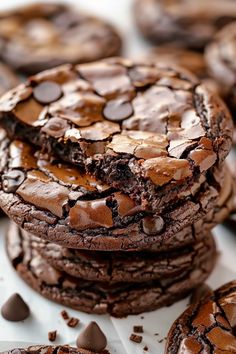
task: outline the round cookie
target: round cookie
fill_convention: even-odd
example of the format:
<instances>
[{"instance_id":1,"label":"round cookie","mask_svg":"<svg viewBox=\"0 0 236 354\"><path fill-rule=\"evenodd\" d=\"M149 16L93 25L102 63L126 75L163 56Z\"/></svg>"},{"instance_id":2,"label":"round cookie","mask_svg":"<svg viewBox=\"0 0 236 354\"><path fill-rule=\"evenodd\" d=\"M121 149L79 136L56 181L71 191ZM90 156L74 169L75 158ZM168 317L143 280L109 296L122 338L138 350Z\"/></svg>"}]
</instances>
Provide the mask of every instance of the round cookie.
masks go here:
<instances>
[{"instance_id":1,"label":"round cookie","mask_svg":"<svg viewBox=\"0 0 236 354\"><path fill-rule=\"evenodd\" d=\"M227 0L223 2L220 0L214 0L214 3L202 0L195 1L189 0L136 0L134 8L135 17L138 28L145 37L158 44L173 43L183 47L200 50L204 49L205 45L211 40L213 35L226 24L236 20L236 4L234 0Z\"/></svg>"},{"instance_id":2,"label":"round cookie","mask_svg":"<svg viewBox=\"0 0 236 354\"><path fill-rule=\"evenodd\" d=\"M236 22L230 24L223 29L218 33L216 35L210 44L207 46L205 55L208 66L212 76L213 76L220 86L223 94L232 111L235 120L236 108L236 68L235 64L236 56Z\"/></svg>"},{"instance_id":3,"label":"round cookie","mask_svg":"<svg viewBox=\"0 0 236 354\"><path fill-rule=\"evenodd\" d=\"M10 11L0 13L0 57L14 69L27 74L31 74L66 63L76 63L87 62L119 54L121 47L121 40L115 29L109 24L102 20L87 14L75 8L60 4L50 3L32 4Z\"/></svg>"},{"instance_id":4,"label":"round cookie","mask_svg":"<svg viewBox=\"0 0 236 354\"><path fill-rule=\"evenodd\" d=\"M85 251L66 248L56 244L46 242L18 228L16 224L11 223L7 236L8 252L13 263L17 262L18 253L15 257L15 250L18 250L21 244L28 245L28 247L35 249L50 265L58 270L75 277L91 281L100 281L112 283L123 282L140 282L166 278L167 279L174 277L191 268L196 268L208 258L208 252L214 248L214 242L211 235L206 235L199 241L182 249L175 250L161 253L153 251L139 252L117 252Z\"/></svg>"},{"instance_id":5,"label":"round cookie","mask_svg":"<svg viewBox=\"0 0 236 354\"><path fill-rule=\"evenodd\" d=\"M236 291L236 281L232 281L218 289L212 294L203 298L203 299L189 307L174 323L168 335L165 352L166 354L179 353L183 354L196 353L236 353L236 347L235 328L236 324L235 315Z\"/></svg>"},{"instance_id":6,"label":"round cookie","mask_svg":"<svg viewBox=\"0 0 236 354\"><path fill-rule=\"evenodd\" d=\"M34 289L42 295L51 300L84 312L101 314L108 313L114 316L120 317L132 314L138 314L144 312L153 310L171 304L184 297L195 288L199 286L208 276L214 267L216 256L216 251L214 245L208 251L206 259L199 263L198 267L192 267L171 278L164 278L139 283L121 282L113 284L106 282L90 281L72 277L53 268L35 249L30 247L29 244L21 243L16 249L13 244L13 250L8 246L8 255L19 275Z\"/></svg>"},{"instance_id":7,"label":"round cookie","mask_svg":"<svg viewBox=\"0 0 236 354\"><path fill-rule=\"evenodd\" d=\"M162 251L177 248L192 242L194 234L183 229L198 221L204 221L208 213L214 211L214 208L222 209L224 203L229 204L232 194L232 183L231 176L223 167L209 171L208 178L202 177L199 183L190 186L186 194L186 198L179 199L174 203L170 204L163 212L152 214L136 204L129 196L117 191L102 183L75 167L43 154L32 146L19 140L9 141L2 129L2 139L0 146L0 206L12 220L27 231L50 242L57 243L69 248L96 250L137 250L148 249L155 244L156 250ZM217 204L221 201L222 205Z\"/></svg>"},{"instance_id":8,"label":"round cookie","mask_svg":"<svg viewBox=\"0 0 236 354\"><path fill-rule=\"evenodd\" d=\"M108 352L102 351L104 352L99 351L99 352L92 351L80 348L74 348L66 345L62 346L39 345L35 346L31 346L27 348L23 349L24 348L18 348L2 352L1 354L50 354L54 353L61 354L108 354Z\"/></svg>"},{"instance_id":9,"label":"round cookie","mask_svg":"<svg viewBox=\"0 0 236 354\"><path fill-rule=\"evenodd\" d=\"M232 122L230 114L220 98L209 90L187 71L156 64L135 64L131 61L119 58L115 58L93 63L80 65L76 67L64 66L31 77L28 82L3 96L0 100L0 121L11 137L25 139L75 164L109 185L126 193L146 210L160 211L174 200L185 196L189 186L194 184L217 162L222 162L227 155L232 143Z\"/></svg>"}]
</instances>

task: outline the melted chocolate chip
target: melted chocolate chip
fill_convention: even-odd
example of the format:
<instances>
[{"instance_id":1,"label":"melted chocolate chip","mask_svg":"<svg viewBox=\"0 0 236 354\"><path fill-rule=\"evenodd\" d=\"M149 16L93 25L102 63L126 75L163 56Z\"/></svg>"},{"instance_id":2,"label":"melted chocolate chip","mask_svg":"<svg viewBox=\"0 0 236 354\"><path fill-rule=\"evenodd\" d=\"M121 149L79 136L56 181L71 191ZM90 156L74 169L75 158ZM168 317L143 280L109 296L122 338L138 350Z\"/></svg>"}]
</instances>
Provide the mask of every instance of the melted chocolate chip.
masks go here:
<instances>
[{"instance_id":1,"label":"melted chocolate chip","mask_svg":"<svg viewBox=\"0 0 236 354\"><path fill-rule=\"evenodd\" d=\"M154 218L152 217L148 217L144 218L143 223L143 230L146 234L151 235L157 234L161 232L164 228L165 224L163 219L159 216L158 216Z\"/></svg>"},{"instance_id":2,"label":"melted chocolate chip","mask_svg":"<svg viewBox=\"0 0 236 354\"><path fill-rule=\"evenodd\" d=\"M23 182L25 178L25 174L21 171L19 170L13 170L7 173L2 176L3 186L3 190L7 193L14 193Z\"/></svg>"},{"instance_id":3,"label":"melted chocolate chip","mask_svg":"<svg viewBox=\"0 0 236 354\"><path fill-rule=\"evenodd\" d=\"M8 299L2 307L1 312L2 315L6 320L15 322L22 321L29 317L30 313L30 310L28 306L19 294L15 293Z\"/></svg>"},{"instance_id":4,"label":"melted chocolate chip","mask_svg":"<svg viewBox=\"0 0 236 354\"><path fill-rule=\"evenodd\" d=\"M104 350L107 344L107 340L106 337L96 322L92 321L79 336L77 339L76 343L79 348L81 348L97 352L100 352Z\"/></svg>"},{"instance_id":5,"label":"melted chocolate chip","mask_svg":"<svg viewBox=\"0 0 236 354\"><path fill-rule=\"evenodd\" d=\"M133 108L130 102L121 98L119 98L117 99L108 101L108 103L107 103L103 113L104 113L105 118L112 121L121 121L131 116L133 112Z\"/></svg>"},{"instance_id":6,"label":"melted chocolate chip","mask_svg":"<svg viewBox=\"0 0 236 354\"><path fill-rule=\"evenodd\" d=\"M33 93L34 97L39 103L44 104L49 104L58 100L62 95L62 91L61 86L56 83L52 81L45 81L41 83L40 83L33 89Z\"/></svg>"},{"instance_id":7,"label":"melted chocolate chip","mask_svg":"<svg viewBox=\"0 0 236 354\"><path fill-rule=\"evenodd\" d=\"M45 125L42 129L42 131L50 136L57 138L62 137L66 131L66 130L70 128L70 127L66 120L56 117L55 118L51 118Z\"/></svg>"}]
</instances>

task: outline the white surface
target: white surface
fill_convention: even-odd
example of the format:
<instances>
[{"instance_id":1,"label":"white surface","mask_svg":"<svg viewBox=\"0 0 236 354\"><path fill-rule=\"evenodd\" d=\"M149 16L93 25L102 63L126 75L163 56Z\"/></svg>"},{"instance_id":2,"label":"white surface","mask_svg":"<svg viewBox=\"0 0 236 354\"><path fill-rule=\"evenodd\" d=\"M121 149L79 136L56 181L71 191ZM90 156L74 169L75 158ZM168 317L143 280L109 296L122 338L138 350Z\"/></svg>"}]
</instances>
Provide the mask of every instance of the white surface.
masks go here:
<instances>
[{"instance_id":1,"label":"white surface","mask_svg":"<svg viewBox=\"0 0 236 354\"><path fill-rule=\"evenodd\" d=\"M92 320L96 320L107 335L109 342L108 348L112 354L139 354L144 353L143 348L146 344L150 350L146 353L159 354L163 354L165 342L159 343L166 335L172 323L181 312L186 308L187 300L181 301L171 307L145 314L143 316L131 316L125 319L116 319L105 316L100 316L88 315L71 310L68 310L70 314L81 318L81 325L76 329L72 329L68 328L60 317L60 311L65 308L46 300L33 291L15 274L6 258L3 241L6 222L0 222L0 305L14 292L20 292L33 311L31 318L22 323L9 323L0 317L0 351L14 347L27 345L30 343L47 344L47 333L48 331L57 329L59 334L57 343L68 343L73 344L78 334L87 323ZM69 0L65 2L81 5L82 8L88 9L101 16L107 18L119 28L121 33L125 39L124 54L128 56L133 56L142 55L150 46L138 36L131 17L131 0L120 0L116 1L108 0L83 0L77 1ZM236 278L236 264L235 260L236 238L228 231L221 226L216 229L216 235L221 253L218 264L208 283L214 288L232 279ZM142 324L145 330L143 343L139 344L134 344L128 339L134 325ZM4 9L16 5L27 4L32 0L9 0L0 2L0 9Z\"/></svg>"}]
</instances>

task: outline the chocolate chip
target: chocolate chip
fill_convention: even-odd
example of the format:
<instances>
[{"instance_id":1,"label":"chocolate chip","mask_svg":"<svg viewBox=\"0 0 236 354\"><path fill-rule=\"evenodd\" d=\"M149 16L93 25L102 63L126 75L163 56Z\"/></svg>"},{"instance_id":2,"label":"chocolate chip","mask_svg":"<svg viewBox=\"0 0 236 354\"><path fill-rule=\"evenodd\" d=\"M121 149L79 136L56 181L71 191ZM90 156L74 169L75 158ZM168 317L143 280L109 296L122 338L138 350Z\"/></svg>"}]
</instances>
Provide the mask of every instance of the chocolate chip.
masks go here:
<instances>
[{"instance_id":1,"label":"chocolate chip","mask_svg":"<svg viewBox=\"0 0 236 354\"><path fill-rule=\"evenodd\" d=\"M66 310L62 310L64 311L61 311L61 315L64 320L69 320L70 317L69 316Z\"/></svg>"},{"instance_id":2,"label":"chocolate chip","mask_svg":"<svg viewBox=\"0 0 236 354\"><path fill-rule=\"evenodd\" d=\"M18 170L13 170L7 173L2 176L2 180L3 190L7 193L14 193L23 182L25 178L25 174L22 171Z\"/></svg>"},{"instance_id":3,"label":"chocolate chip","mask_svg":"<svg viewBox=\"0 0 236 354\"><path fill-rule=\"evenodd\" d=\"M112 100L107 103L104 109L103 113L106 119L113 121L121 121L129 117L133 114L133 108L130 102L127 101L122 98L117 98L119 99Z\"/></svg>"},{"instance_id":4,"label":"chocolate chip","mask_svg":"<svg viewBox=\"0 0 236 354\"><path fill-rule=\"evenodd\" d=\"M33 90L33 93L34 97L39 103L44 104L49 104L59 99L62 95L62 91L61 86L56 83L52 81L44 81L36 86Z\"/></svg>"},{"instance_id":5,"label":"chocolate chip","mask_svg":"<svg viewBox=\"0 0 236 354\"><path fill-rule=\"evenodd\" d=\"M148 351L148 347L146 345L143 349L144 351Z\"/></svg>"},{"instance_id":6,"label":"chocolate chip","mask_svg":"<svg viewBox=\"0 0 236 354\"><path fill-rule=\"evenodd\" d=\"M97 352L103 351L107 345L107 341L106 337L96 322L92 321L79 336L77 339L76 343L79 349L80 348L85 349Z\"/></svg>"},{"instance_id":7,"label":"chocolate chip","mask_svg":"<svg viewBox=\"0 0 236 354\"><path fill-rule=\"evenodd\" d=\"M129 339L134 342L137 343L141 343L142 341L142 336L137 335L133 333L132 333Z\"/></svg>"},{"instance_id":8,"label":"chocolate chip","mask_svg":"<svg viewBox=\"0 0 236 354\"><path fill-rule=\"evenodd\" d=\"M160 233L162 231L163 231L165 224L163 219L159 216L155 217L146 217L144 218L142 223L144 232L149 235L152 235Z\"/></svg>"},{"instance_id":9,"label":"chocolate chip","mask_svg":"<svg viewBox=\"0 0 236 354\"><path fill-rule=\"evenodd\" d=\"M29 317L30 313L30 310L28 306L24 301L22 297L19 294L15 293L5 302L1 309L1 313L4 319L14 322L22 321Z\"/></svg>"},{"instance_id":10,"label":"chocolate chip","mask_svg":"<svg viewBox=\"0 0 236 354\"><path fill-rule=\"evenodd\" d=\"M202 284L202 285L195 289L192 294L190 298L190 304L194 304L198 302L204 297L212 293L212 289L206 284Z\"/></svg>"},{"instance_id":11,"label":"chocolate chip","mask_svg":"<svg viewBox=\"0 0 236 354\"><path fill-rule=\"evenodd\" d=\"M54 342L56 339L57 335L57 331L56 330L54 331L48 332L48 340L52 342Z\"/></svg>"},{"instance_id":12,"label":"chocolate chip","mask_svg":"<svg viewBox=\"0 0 236 354\"><path fill-rule=\"evenodd\" d=\"M143 333L143 326L133 326L133 332L136 333Z\"/></svg>"},{"instance_id":13,"label":"chocolate chip","mask_svg":"<svg viewBox=\"0 0 236 354\"><path fill-rule=\"evenodd\" d=\"M71 317L67 323L67 327L68 326L72 328L75 328L79 323L79 319L77 318Z\"/></svg>"},{"instance_id":14,"label":"chocolate chip","mask_svg":"<svg viewBox=\"0 0 236 354\"><path fill-rule=\"evenodd\" d=\"M51 118L45 125L42 129L42 131L50 136L57 138L58 138L64 135L64 134L70 127L66 120L56 117L55 118Z\"/></svg>"}]
</instances>

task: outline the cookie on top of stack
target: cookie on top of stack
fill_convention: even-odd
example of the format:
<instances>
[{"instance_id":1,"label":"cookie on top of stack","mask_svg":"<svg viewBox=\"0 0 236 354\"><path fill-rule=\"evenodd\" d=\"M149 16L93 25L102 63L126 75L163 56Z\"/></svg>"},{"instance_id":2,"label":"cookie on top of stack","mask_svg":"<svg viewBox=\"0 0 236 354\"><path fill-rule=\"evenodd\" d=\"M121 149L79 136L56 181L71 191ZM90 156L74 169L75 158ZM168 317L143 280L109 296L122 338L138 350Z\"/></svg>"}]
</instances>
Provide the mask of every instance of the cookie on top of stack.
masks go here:
<instances>
[{"instance_id":1,"label":"cookie on top of stack","mask_svg":"<svg viewBox=\"0 0 236 354\"><path fill-rule=\"evenodd\" d=\"M3 96L0 101L1 148L0 157L1 188L0 193L0 206L18 226L12 225L7 238L7 250L14 267L24 280L45 297L80 310L92 313L109 313L115 316L122 316L152 310L172 303L185 296L205 281L215 264L216 251L211 229L223 219L231 208L233 183L224 161L231 147L232 139L232 122L230 114L221 100L187 71L159 64L139 64L123 58L113 58L91 63L74 66L66 65L31 76L27 81Z\"/></svg>"}]
</instances>

